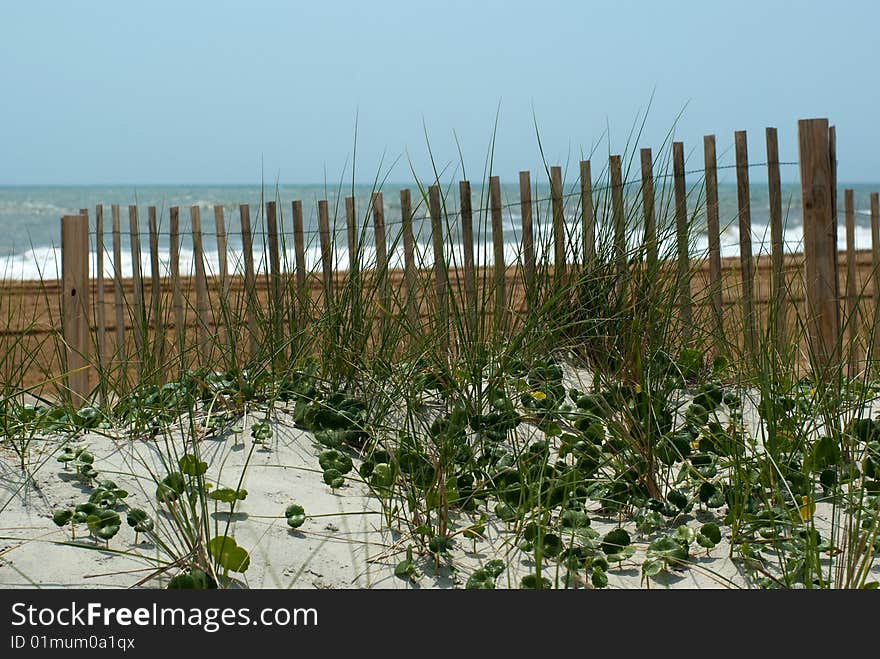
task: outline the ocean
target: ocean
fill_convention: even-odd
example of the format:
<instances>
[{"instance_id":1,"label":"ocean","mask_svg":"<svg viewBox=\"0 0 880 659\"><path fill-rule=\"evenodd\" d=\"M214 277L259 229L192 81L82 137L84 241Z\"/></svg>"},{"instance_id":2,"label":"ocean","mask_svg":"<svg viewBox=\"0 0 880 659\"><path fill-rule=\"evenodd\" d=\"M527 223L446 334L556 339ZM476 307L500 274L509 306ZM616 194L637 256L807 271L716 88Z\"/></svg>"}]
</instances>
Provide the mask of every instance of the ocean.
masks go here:
<instances>
[{"instance_id":1,"label":"ocean","mask_svg":"<svg viewBox=\"0 0 880 659\"><path fill-rule=\"evenodd\" d=\"M190 206L201 208L206 266L210 274L217 271L218 260L213 208L223 206L228 237L230 271L241 271L241 240L238 204L249 203L258 271L266 268L262 252L266 232L261 202L277 200L284 248L293 263L291 200L303 201L307 267L319 269L320 247L317 229L317 199L328 199L331 225L336 235L335 266L346 270L348 262L344 197L354 193L359 224L367 229L364 240L364 262L372 258L372 219L367 214L372 186L366 185L325 188L321 185L282 185L263 188L257 185L130 186L0 186L0 278L6 281L58 278L60 270L60 217L89 208L92 252L92 276L96 273L95 242L95 206L104 204L104 249L112 255L111 204L121 205L122 276L131 276L128 205L138 205L143 271L149 273L147 207L156 206L159 219L159 257L163 274L169 270L170 243L168 233L169 207L180 206L181 272L191 271ZM840 184L838 196L838 240L841 250L845 248L843 201L845 188L854 189L856 248L871 248L869 194L880 190L880 184ZM738 211L735 182L719 183L722 254L729 257L739 253ZM753 182L750 203L754 254L770 252L769 203L766 183ZM391 268L403 264L399 186L385 184L382 188ZM517 259L521 229L518 183L501 184L507 263ZM799 184L789 183L782 186L785 250L795 252L802 250L801 201ZM487 191L475 184L472 191L477 260L480 265L492 263ZM418 189L413 189L413 224L419 259L429 266L433 259L428 213ZM697 256L706 252L707 238L699 228L705 226L705 207L702 183L688 187L688 210L695 220L690 252ZM548 244L550 209L548 185L537 185L532 190L536 242ZM448 261L461 263L460 240L457 230L458 184L444 190L451 231L448 241ZM571 240L579 240L580 212L578 181L565 186L565 218ZM658 218L673 219L671 186L656 182ZM610 202L605 191L596 191L598 231L610 225ZM640 188L632 183L625 193L627 217L641 218ZM102 263L106 276L113 277L114 269L109 254Z\"/></svg>"}]
</instances>

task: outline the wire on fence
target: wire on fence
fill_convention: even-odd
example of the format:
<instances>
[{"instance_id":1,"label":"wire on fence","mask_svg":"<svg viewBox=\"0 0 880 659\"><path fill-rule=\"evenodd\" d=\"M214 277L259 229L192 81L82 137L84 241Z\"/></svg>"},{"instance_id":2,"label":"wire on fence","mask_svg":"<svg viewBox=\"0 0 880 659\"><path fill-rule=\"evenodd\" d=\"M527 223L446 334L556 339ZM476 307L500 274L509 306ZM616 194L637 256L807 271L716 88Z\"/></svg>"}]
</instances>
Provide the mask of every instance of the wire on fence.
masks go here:
<instances>
[{"instance_id":1,"label":"wire on fence","mask_svg":"<svg viewBox=\"0 0 880 659\"><path fill-rule=\"evenodd\" d=\"M545 204L552 203L553 199L551 196L532 198L532 204ZM431 220L430 215L414 215L410 218L412 222L426 223ZM643 178L625 180L620 186L624 188L643 183ZM611 191L614 186L608 184L600 186L592 186L592 193ZM654 181L674 178L674 173L664 172L654 176ZM518 207L521 201L517 201L501 204L501 210L503 211ZM491 212L491 207L482 207L472 208L472 214L476 215ZM561 194L563 200L581 196L581 192L579 190ZM302 229L303 235L318 236L321 231L317 228ZM385 226L391 226L402 225L402 219L385 219ZM263 230L252 230L251 236L266 238L270 233ZM715 170L723 170L736 169L739 165L733 164L716 166ZM685 170L684 175L705 174L706 169ZM765 167L771 163L766 162L748 163L748 168ZM798 166L798 161L781 161L775 164L782 166ZM460 217L461 211L445 212L446 219ZM147 231L138 231L137 235L142 238L148 238L151 234ZM168 236L171 234L164 232L158 232L162 236ZM96 236L95 231L90 231L90 236ZM125 236L131 233L122 231ZM227 234L236 234L231 231ZM416 207L421 206L420 202ZM105 231L105 235L109 232Z\"/></svg>"}]
</instances>

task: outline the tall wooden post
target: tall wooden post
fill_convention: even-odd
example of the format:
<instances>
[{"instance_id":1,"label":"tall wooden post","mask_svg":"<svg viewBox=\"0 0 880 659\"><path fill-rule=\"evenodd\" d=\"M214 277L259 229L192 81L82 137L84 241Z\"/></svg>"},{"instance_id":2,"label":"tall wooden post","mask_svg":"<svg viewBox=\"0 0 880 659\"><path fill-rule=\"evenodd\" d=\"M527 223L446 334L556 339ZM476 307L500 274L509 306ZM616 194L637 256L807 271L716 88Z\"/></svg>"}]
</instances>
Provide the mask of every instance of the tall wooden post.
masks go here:
<instances>
[{"instance_id":1,"label":"tall wooden post","mask_svg":"<svg viewBox=\"0 0 880 659\"><path fill-rule=\"evenodd\" d=\"M704 157L707 225L710 295L715 323L716 340L718 345L724 345L723 303L722 292L722 269L720 239L720 227L715 136L708 135L704 137Z\"/></svg>"},{"instance_id":2,"label":"tall wooden post","mask_svg":"<svg viewBox=\"0 0 880 659\"><path fill-rule=\"evenodd\" d=\"M840 318L837 258L837 231L834 208L835 198L830 129L828 119L812 119L798 121L800 173L802 193L805 271L805 279L810 347L820 370L830 369L839 358Z\"/></svg>"},{"instance_id":3,"label":"tall wooden post","mask_svg":"<svg viewBox=\"0 0 880 659\"><path fill-rule=\"evenodd\" d=\"M61 221L62 273L62 333L65 346L64 354L66 363L63 364L70 401L77 406L84 404L89 394L89 382L88 363L86 357L89 341L88 299L89 271L88 257L89 253L88 216L81 214L63 216Z\"/></svg>"},{"instance_id":4,"label":"tall wooden post","mask_svg":"<svg viewBox=\"0 0 880 659\"><path fill-rule=\"evenodd\" d=\"M740 257L741 271L743 320L744 325L746 354L755 357L757 348L757 337L754 300L755 265L752 254L750 203L750 189L748 165L747 136L746 131L735 131L736 168L739 228Z\"/></svg>"}]
</instances>

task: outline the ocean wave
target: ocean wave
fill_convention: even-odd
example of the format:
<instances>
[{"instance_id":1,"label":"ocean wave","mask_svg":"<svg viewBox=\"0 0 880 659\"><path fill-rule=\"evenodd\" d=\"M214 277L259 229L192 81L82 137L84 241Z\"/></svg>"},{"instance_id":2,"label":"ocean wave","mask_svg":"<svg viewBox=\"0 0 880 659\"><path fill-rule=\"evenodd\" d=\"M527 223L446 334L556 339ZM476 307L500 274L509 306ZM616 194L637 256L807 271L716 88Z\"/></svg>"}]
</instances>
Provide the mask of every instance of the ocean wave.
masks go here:
<instances>
[{"instance_id":1,"label":"ocean wave","mask_svg":"<svg viewBox=\"0 0 880 659\"><path fill-rule=\"evenodd\" d=\"M54 279L60 278L61 256L59 247L33 247L19 253L0 256L0 279L7 281ZM725 228L721 235L721 256L730 257L740 255L739 227L734 224ZM754 225L751 230L752 254L757 255L771 253L771 239L767 225ZM783 237L785 251L790 253L803 252L803 232L800 224L786 226ZM433 247L428 236L421 236L415 243L416 262L426 268L433 267ZM504 245L505 263L511 264L521 260L521 244L510 230L519 227L505 227L508 240ZM316 238L309 242L305 250L306 268L317 273L322 269L320 246ZM489 234L484 244L475 244L474 252L477 265L494 265L494 255ZM244 262L241 250L231 246L227 253L228 270L233 275L243 274ZM405 260L402 244L398 241L389 247L387 256L389 268L404 268ZM194 254L191 248L180 247L180 272L184 277L194 274ZM332 264L335 270L348 270L349 254L342 240L333 251ZM461 266L464 261L464 252L461 244L446 244L445 258L450 266ZM856 249L870 249L872 245L871 228L857 225L854 232ZM536 240L536 259L553 262L552 239L547 234L544 240ZM219 273L220 259L216 249L206 249L204 253L205 269L209 276ZM132 277L134 262L129 249L123 249L118 269L123 278ZM691 252L696 257L704 255L708 248L708 237L703 232L691 239ZM167 247L160 247L158 254L160 276L167 277L171 271L171 255ZM374 245L366 244L361 249L361 267L370 268L376 263L376 251ZM257 273L267 273L268 256L255 244L254 264ZM662 237L659 249L662 254L674 255L676 251L675 236L671 233ZM105 251L102 267L106 279L116 277L117 266L113 263L111 252ZM580 244L580 222L566 224L566 233L571 244ZM293 247L282 251L281 258L285 270L293 271L296 259ZM151 276L151 262L148 248L143 244L140 265L144 277ZM89 254L90 276L94 278L99 268L96 252ZM838 249L846 250L846 232L838 230ZM636 236L632 236L629 247L637 249Z\"/></svg>"}]
</instances>

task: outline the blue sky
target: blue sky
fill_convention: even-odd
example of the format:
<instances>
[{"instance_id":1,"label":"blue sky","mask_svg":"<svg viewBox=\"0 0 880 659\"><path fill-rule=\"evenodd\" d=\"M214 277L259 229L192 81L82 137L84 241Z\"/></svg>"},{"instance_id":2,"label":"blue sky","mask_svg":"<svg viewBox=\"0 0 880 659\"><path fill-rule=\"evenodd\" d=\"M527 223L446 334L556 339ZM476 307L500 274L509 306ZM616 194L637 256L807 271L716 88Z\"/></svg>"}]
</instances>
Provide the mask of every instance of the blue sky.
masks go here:
<instances>
[{"instance_id":1,"label":"blue sky","mask_svg":"<svg viewBox=\"0 0 880 659\"><path fill-rule=\"evenodd\" d=\"M880 87L877 76L880 5L874 2L579 2L543 1L423 2L419 0L359 2L57 2L0 0L0 185L45 184L320 182L350 180L356 118L358 127L356 179L369 182L383 166L391 181L411 181L410 165L423 177L431 176L425 128L436 164L455 168L459 161L457 135L469 179L480 180L499 107L493 169L504 180L515 181L518 170L541 166L535 123L549 164L568 164L572 178L582 155L592 152L594 163L625 149L630 128L654 97L639 145L659 149L673 124L693 167L702 166L702 135L716 133L720 160L732 163L733 130L747 129L752 161L764 160L764 127L778 126L782 159L797 159L797 119L824 115L837 125L840 181L880 181ZM797 168L788 168L783 177L795 180Z\"/></svg>"}]
</instances>

